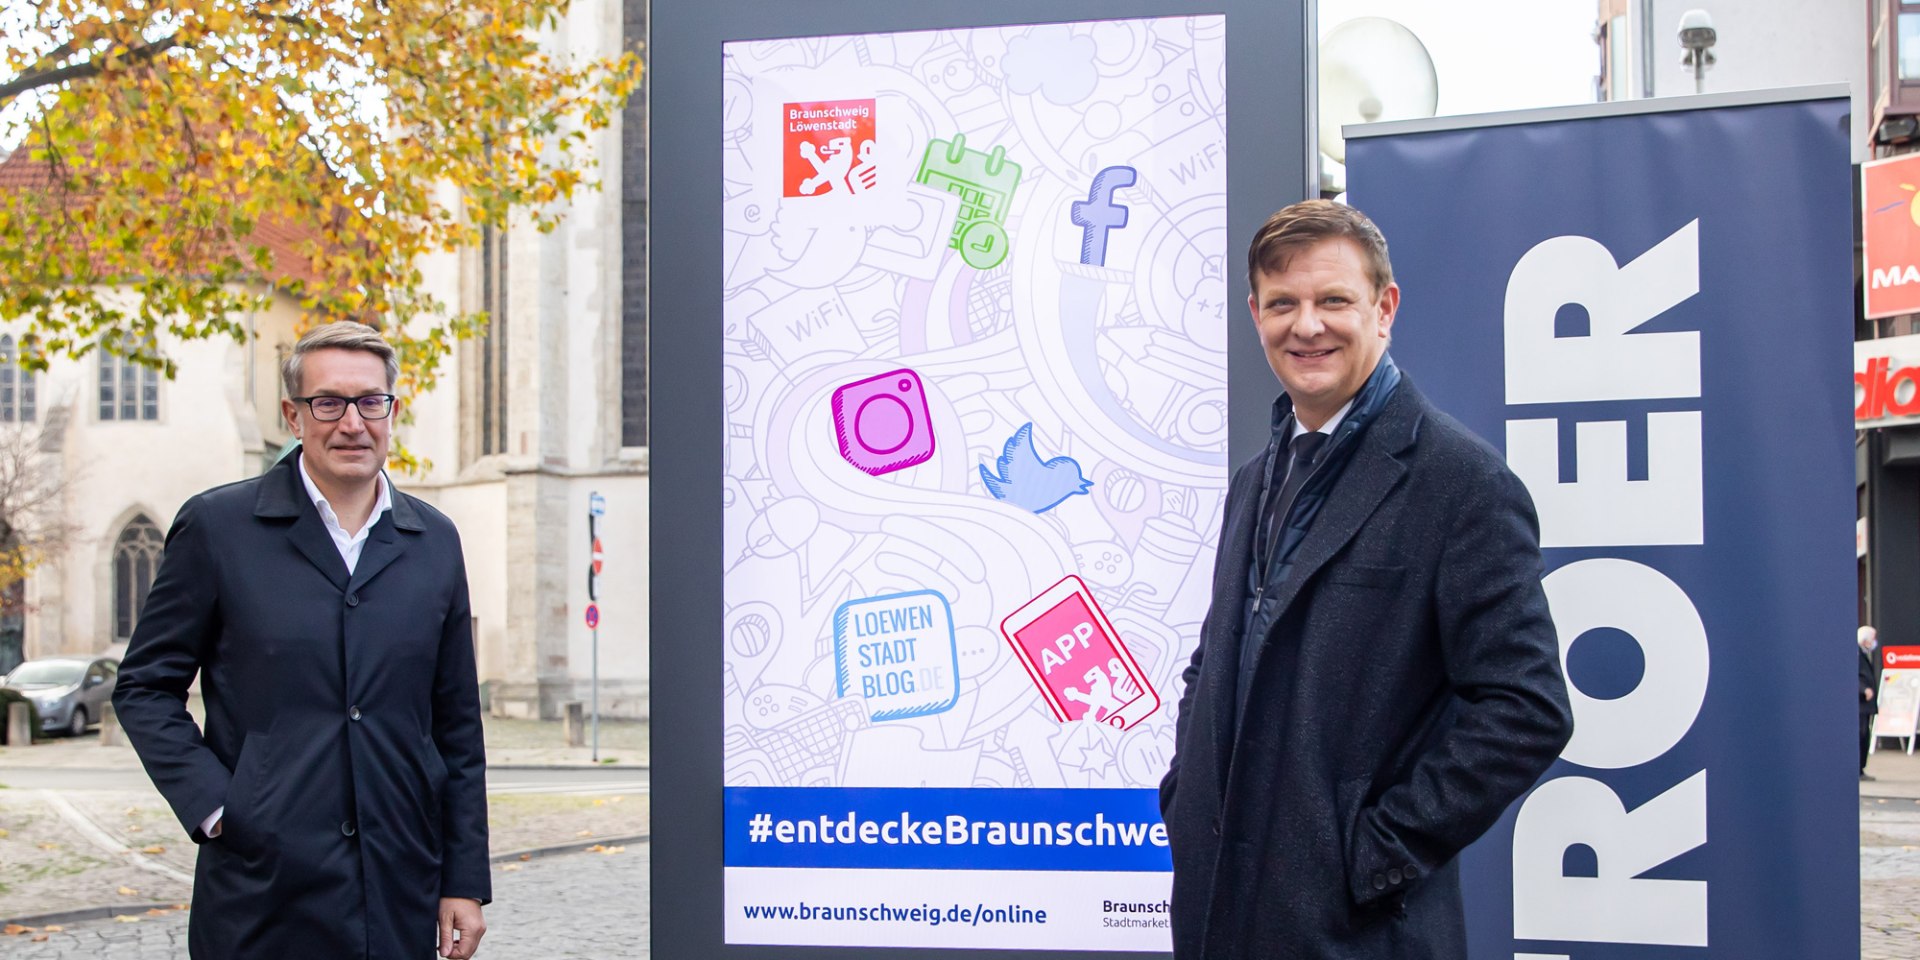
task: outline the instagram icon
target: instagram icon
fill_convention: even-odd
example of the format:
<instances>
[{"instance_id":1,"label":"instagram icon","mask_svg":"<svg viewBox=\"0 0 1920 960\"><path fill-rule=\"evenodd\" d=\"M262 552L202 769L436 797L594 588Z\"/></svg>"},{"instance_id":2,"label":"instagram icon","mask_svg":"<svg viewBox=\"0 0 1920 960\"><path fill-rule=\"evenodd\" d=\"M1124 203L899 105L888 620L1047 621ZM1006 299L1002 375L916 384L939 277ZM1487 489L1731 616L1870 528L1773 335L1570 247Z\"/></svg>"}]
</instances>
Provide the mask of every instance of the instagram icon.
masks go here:
<instances>
[{"instance_id":1,"label":"instagram icon","mask_svg":"<svg viewBox=\"0 0 1920 960\"><path fill-rule=\"evenodd\" d=\"M919 376L912 369L901 369L841 386L832 394L831 405L839 453L849 464L875 477L930 460L935 447L926 396Z\"/></svg>"}]
</instances>

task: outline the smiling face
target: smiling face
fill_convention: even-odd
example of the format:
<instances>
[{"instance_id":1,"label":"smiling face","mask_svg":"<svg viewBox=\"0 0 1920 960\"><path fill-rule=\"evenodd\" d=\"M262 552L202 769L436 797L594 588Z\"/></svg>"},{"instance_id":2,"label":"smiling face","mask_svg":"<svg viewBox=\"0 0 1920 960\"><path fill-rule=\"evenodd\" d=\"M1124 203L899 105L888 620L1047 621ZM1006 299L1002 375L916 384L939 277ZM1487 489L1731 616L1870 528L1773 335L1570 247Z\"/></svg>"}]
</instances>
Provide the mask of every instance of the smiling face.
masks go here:
<instances>
[{"instance_id":1,"label":"smiling face","mask_svg":"<svg viewBox=\"0 0 1920 960\"><path fill-rule=\"evenodd\" d=\"M1317 429L1362 388L1385 351L1399 298L1399 287L1390 283L1375 296L1369 277L1367 260L1359 244L1342 236L1316 242L1293 252L1279 273L1261 270L1248 304L1269 363L1293 401L1298 418L1307 429Z\"/></svg>"},{"instance_id":2,"label":"smiling face","mask_svg":"<svg viewBox=\"0 0 1920 960\"><path fill-rule=\"evenodd\" d=\"M309 475L330 497L348 494L372 483L387 460L392 418L367 421L351 403L339 421L321 421L314 417L308 403L282 399L282 407L291 431L303 444L303 462ZM347 398L391 392L383 359L365 350L324 348L305 353L300 364L301 393L303 397L334 396Z\"/></svg>"}]
</instances>

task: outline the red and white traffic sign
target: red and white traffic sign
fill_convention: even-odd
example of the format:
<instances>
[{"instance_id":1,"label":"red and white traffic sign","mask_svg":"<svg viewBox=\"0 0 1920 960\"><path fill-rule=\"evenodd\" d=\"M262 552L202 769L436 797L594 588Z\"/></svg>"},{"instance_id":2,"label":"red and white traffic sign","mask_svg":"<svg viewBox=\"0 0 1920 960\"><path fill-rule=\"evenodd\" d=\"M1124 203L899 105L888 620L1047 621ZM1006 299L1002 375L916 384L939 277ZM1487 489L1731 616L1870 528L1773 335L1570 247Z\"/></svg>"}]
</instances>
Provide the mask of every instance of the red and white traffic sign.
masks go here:
<instances>
[{"instance_id":1,"label":"red and white traffic sign","mask_svg":"<svg viewBox=\"0 0 1920 960\"><path fill-rule=\"evenodd\" d=\"M592 541L591 552L592 572L597 576L603 573L604 552L601 540L596 536Z\"/></svg>"},{"instance_id":2,"label":"red and white traffic sign","mask_svg":"<svg viewBox=\"0 0 1920 960\"><path fill-rule=\"evenodd\" d=\"M586 625L591 629L597 629L600 622L600 613L597 604L590 604L586 607L585 616Z\"/></svg>"}]
</instances>

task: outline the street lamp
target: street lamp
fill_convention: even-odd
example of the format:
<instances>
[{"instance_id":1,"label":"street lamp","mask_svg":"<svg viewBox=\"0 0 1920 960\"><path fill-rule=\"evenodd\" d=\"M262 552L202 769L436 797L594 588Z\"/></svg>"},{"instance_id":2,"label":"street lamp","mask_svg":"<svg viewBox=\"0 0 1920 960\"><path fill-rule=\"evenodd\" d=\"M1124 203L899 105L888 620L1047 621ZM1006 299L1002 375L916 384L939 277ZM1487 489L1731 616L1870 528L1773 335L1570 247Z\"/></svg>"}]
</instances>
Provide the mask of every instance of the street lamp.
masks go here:
<instances>
[{"instance_id":1,"label":"street lamp","mask_svg":"<svg viewBox=\"0 0 1920 960\"><path fill-rule=\"evenodd\" d=\"M1680 43L1687 50L1682 59L1682 64L1692 67L1696 84L1696 94L1704 93L1704 72L1717 61L1710 50L1715 44L1717 37L1711 17L1705 10L1691 9L1682 14L1678 32Z\"/></svg>"}]
</instances>

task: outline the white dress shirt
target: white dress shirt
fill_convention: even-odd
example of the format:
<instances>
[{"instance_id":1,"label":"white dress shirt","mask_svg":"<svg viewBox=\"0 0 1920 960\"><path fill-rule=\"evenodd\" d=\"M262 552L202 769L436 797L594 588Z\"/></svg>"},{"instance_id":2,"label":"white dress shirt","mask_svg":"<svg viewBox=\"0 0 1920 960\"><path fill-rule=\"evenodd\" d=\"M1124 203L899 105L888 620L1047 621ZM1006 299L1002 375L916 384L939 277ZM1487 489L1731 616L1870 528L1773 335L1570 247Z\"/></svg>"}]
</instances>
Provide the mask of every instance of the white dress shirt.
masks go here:
<instances>
[{"instance_id":1,"label":"white dress shirt","mask_svg":"<svg viewBox=\"0 0 1920 960\"><path fill-rule=\"evenodd\" d=\"M1315 431L1310 431L1326 434L1331 437L1350 412L1353 405L1357 398L1357 393L1354 397L1349 399L1328 421ZM1307 432L1296 413L1292 429L1288 438L1289 442Z\"/></svg>"},{"instance_id":2,"label":"white dress shirt","mask_svg":"<svg viewBox=\"0 0 1920 960\"><path fill-rule=\"evenodd\" d=\"M371 529L385 513L392 509L392 498L384 470L376 476L378 492L375 507L365 523L356 531L349 533L344 530L333 508L307 472L302 458L297 462L298 470L306 490L343 560L350 575L354 572ZM201 828L203 834L210 838L219 836L220 821L224 812L223 804L202 822Z\"/></svg>"}]
</instances>

